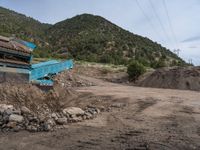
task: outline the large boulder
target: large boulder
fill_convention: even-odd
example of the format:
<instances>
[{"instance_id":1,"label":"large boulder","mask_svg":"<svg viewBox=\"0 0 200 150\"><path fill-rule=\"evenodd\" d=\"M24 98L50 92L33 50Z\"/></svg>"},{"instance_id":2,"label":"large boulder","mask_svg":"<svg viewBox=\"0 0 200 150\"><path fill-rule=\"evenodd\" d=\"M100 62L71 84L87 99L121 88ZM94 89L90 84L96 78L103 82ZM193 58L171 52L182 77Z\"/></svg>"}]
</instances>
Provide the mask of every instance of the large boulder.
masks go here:
<instances>
[{"instance_id":1,"label":"large boulder","mask_svg":"<svg viewBox=\"0 0 200 150\"><path fill-rule=\"evenodd\" d=\"M56 123L60 125L64 125L68 123L68 119L66 118L58 118L56 121Z\"/></svg>"},{"instance_id":2,"label":"large boulder","mask_svg":"<svg viewBox=\"0 0 200 150\"><path fill-rule=\"evenodd\" d=\"M22 114L30 114L31 112L27 107L23 106L22 105L21 110Z\"/></svg>"},{"instance_id":3,"label":"large boulder","mask_svg":"<svg viewBox=\"0 0 200 150\"><path fill-rule=\"evenodd\" d=\"M85 110L84 112L81 108L75 107L67 107L69 108L65 108L63 111L64 114L66 115L77 116L84 115L85 114Z\"/></svg>"},{"instance_id":4,"label":"large boulder","mask_svg":"<svg viewBox=\"0 0 200 150\"><path fill-rule=\"evenodd\" d=\"M15 114L11 114L9 117L9 122L16 122L20 123L23 122L24 119L23 116Z\"/></svg>"},{"instance_id":5,"label":"large boulder","mask_svg":"<svg viewBox=\"0 0 200 150\"><path fill-rule=\"evenodd\" d=\"M3 113L8 110L13 110L14 109L13 105L0 104L0 113Z\"/></svg>"}]
</instances>

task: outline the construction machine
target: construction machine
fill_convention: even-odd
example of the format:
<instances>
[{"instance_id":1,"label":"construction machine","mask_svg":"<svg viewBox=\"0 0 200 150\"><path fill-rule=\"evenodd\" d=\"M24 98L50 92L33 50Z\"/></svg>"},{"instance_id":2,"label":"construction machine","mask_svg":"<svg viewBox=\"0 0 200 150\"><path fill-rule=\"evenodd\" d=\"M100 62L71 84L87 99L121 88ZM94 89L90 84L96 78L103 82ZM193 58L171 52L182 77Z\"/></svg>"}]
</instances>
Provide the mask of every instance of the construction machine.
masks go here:
<instances>
[{"instance_id":1,"label":"construction machine","mask_svg":"<svg viewBox=\"0 0 200 150\"><path fill-rule=\"evenodd\" d=\"M0 82L7 82L11 81L23 83L30 83L37 84L43 86L51 86L53 85L53 81L51 80L51 76L59 73L65 70L68 70L73 68L73 61L71 60L60 61L58 60L52 60L44 62L41 62L37 64L31 64L33 57L32 51L37 47L34 43L29 42L14 38L9 38L2 36L0 36Z\"/></svg>"}]
</instances>

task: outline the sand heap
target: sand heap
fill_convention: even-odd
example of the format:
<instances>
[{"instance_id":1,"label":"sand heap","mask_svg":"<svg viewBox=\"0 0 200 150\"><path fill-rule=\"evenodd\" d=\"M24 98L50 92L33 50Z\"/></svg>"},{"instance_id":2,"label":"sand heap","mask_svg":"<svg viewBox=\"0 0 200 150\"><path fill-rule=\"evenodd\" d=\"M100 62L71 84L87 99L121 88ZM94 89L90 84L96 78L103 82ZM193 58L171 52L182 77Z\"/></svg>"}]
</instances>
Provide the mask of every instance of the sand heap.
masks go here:
<instances>
[{"instance_id":1,"label":"sand heap","mask_svg":"<svg viewBox=\"0 0 200 150\"><path fill-rule=\"evenodd\" d=\"M164 88L174 89L189 90L200 90L200 67L175 67L173 68L165 68L159 69L155 71L144 79L139 81L138 81L137 85L140 86L145 87Z\"/></svg>"}]
</instances>

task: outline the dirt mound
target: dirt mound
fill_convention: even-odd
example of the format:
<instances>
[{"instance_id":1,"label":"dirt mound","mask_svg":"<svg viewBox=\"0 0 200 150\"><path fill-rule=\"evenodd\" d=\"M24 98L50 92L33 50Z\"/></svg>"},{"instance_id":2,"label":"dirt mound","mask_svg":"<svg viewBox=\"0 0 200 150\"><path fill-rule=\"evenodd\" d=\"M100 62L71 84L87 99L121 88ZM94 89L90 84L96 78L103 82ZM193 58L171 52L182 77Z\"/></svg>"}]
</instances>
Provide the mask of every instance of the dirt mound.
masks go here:
<instances>
[{"instance_id":1,"label":"dirt mound","mask_svg":"<svg viewBox=\"0 0 200 150\"><path fill-rule=\"evenodd\" d=\"M79 76L72 70L70 71L66 71L59 74L55 76L54 81L55 82L60 84L64 87L78 87L87 86L91 86L95 85L93 83L83 79Z\"/></svg>"},{"instance_id":2,"label":"dirt mound","mask_svg":"<svg viewBox=\"0 0 200 150\"><path fill-rule=\"evenodd\" d=\"M165 88L175 89L188 90L200 90L200 67L176 67L174 68L165 68L159 69L155 71L144 79L139 81L138 81L137 85L140 86L146 87Z\"/></svg>"},{"instance_id":3,"label":"dirt mound","mask_svg":"<svg viewBox=\"0 0 200 150\"><path fill-rule=\"evenodd\" d=\"M53 88L49 91L44 91L37 87L29 84L20 84L12 82L8 82L0 84L0 102L2 103L14 105L16 107L25 106L37 114L37 110L44 105L47 105L51 112L52 111L58 111L68 103L78 97L78 93L73 89L73 87L90 86L94 84L77 76L73 71L65 71L55 76L54 80L54 84Z\"/></svg>"},{"instance_id":4,"label":"dirt mound","mask_svg":"<svg viewBox=\"0 0 200 150\"><path fill-rule=\"evenodd\" d=\"M54 86L52 90L45 92L41 90L37 87L32 85L24 84L1 84L0 87L0 93L2 93L0 96L0 103L4 104L8 104L12 105L16 107L26 106L28 108L36 115L47 114L51 112L58 111L60 111L67 101L71 101L71 100L76 98L77 96L76 92L71 89L66 89L62 88L58 85Z\"/></svg>"},{"instance_id":5,"label":"dirt mound","mask_svg":"<svg viewBox=\"0 0 200 150\"><path fill-rule=\"evenodd\" d=\"M53 88L49 91L43 91L37 87L32 85L26 84L16 84L7 83L3 84L0 84L0 93L2 93L0 96L0 130L5 131L16 131L20 130L39 131L48 131L53 129L59 125L63 125L67 123L76 122L83 120L92 118L99 113L98 109L90 107L83 107L80 103L79 94L72 88L66 88L61 85L63 84L55 84ZM73 108L75 114L70 114L63 111L68 109ZM77 111L83 110L81 114L77 114Z\"/></svg>"}]
</instances>

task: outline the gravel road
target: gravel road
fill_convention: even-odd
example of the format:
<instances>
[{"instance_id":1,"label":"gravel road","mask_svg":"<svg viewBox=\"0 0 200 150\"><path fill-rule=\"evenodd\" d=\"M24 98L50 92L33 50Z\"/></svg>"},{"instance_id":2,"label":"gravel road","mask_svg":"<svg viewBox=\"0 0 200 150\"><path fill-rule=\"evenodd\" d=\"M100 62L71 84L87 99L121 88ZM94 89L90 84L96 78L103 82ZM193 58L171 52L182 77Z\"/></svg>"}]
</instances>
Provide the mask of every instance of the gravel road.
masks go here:
<instances>
[{"instance_id":1,"label":"gravel road","mask_svg":"<svg viewBox=\"0 0 200 150\"><path fill-rule=\"evenodd\" d=\"M79 123L67 125L66 129L62 129L51 132L31 133L24 131L16 133L0 133L0 149L9 150L59 150L98 149L100 150L105 149L114 150L119 149L130 150L134 149L147 150L155 150L159 149L164 150L185 150L200 149L200 92L150 88L145 88L129 86L111 83L96 79L85 77L88 81L94 82L96 86L78 88L77 91L83 93L91 93L91 95L109 97L107 100L111 107L111 111L101 113L97 118Z\"/></svg>"}]
</instances>

